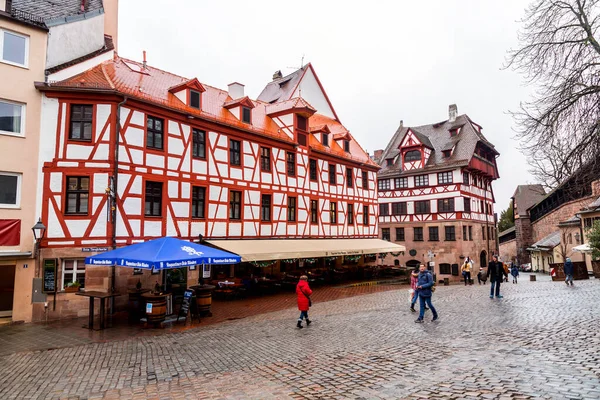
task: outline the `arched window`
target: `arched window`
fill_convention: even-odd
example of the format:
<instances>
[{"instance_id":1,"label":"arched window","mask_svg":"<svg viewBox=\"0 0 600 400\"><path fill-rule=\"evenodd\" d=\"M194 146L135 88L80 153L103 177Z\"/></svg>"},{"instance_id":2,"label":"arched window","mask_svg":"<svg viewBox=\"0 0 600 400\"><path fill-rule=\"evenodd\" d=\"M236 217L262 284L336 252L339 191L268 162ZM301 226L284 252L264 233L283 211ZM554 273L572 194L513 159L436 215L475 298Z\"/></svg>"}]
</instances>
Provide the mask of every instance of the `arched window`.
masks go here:
<instances>
[{"instance_id":1,"label":"arched window","mask_svg":"<svg viewBox=\"0 0 600 400\"><path fill-rule=\"evenodd\" d=\"M421 159L421 152L417 150L412 150L414 151L409 151L405 153L404 160L404 162L420 161Z\"/></svg>"}]
</instances>

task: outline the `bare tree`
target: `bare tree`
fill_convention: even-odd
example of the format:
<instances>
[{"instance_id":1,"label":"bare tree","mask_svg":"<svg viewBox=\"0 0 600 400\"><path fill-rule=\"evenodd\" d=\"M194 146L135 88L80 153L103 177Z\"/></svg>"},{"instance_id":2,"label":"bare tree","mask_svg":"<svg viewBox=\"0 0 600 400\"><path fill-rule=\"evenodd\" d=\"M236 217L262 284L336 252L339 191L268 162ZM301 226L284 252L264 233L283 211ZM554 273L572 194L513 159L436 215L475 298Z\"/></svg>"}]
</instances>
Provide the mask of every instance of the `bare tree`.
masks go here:
<instances>
[{"instance_id":1,"label":"bare tree","mask_svg":"<svg viewBox=\"0 0 600 400\"><path fill-rule=\"evenodd\" d=\"M512 112L517 124L517 136L521 143L521 150L526 155L534 176L549 188L561 183L584 165L597 162L600 156L600 45L597 39L600 17L599 0L534 0L526 11L519 37L520 48L510 51L506 67L515 69L523 74L529 83L537 88L531 100L523 103L518 111Z\"/></svg>"}]
</instances>

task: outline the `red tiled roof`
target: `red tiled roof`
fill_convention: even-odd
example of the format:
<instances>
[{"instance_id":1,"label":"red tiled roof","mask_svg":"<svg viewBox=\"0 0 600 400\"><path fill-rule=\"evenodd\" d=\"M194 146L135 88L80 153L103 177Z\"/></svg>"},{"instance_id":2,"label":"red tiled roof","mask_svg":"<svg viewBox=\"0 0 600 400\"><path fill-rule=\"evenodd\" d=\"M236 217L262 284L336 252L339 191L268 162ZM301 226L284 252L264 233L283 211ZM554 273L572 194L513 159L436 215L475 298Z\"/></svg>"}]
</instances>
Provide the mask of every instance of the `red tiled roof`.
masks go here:
<instances>
[{"instance_id":1,"label":"red tiled roof","mask_svg":"<svg viewBox=\"0 0 600 400\"><path fill-rule=\"evenodd\" d=\"M237 106L243 105L250 108L254 108L256 106L252 100L250 100L248 96L246 96L241 98L225 102L222 106L228 109L233 108Z\"/></svg>"},{"instance_id":2,"label":"red tiled roof","mask_svg":"<svg viewBox=\"0 0 600 400\"><path fill-rule=\"evenodd\" d=\"M267 115L272 115L295 110L303 109L308 111L309 113L314 114L317 110L308 103L303 99L299 97L288 100L267 105L266 107Z\"/></svg>"}]
</instances>

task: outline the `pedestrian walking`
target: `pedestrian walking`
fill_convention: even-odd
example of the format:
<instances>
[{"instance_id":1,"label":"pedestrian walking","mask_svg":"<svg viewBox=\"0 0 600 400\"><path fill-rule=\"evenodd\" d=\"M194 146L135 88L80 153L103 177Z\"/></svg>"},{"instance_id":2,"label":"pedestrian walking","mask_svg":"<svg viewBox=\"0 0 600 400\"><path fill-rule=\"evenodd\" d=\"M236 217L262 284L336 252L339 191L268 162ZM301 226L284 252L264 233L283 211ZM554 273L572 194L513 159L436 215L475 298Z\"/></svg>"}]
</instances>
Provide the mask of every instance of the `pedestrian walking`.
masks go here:
<instances>
[{"instance_id":1,"label":"pedestrian walking","mask_svg":"<svg viewBox=\"0 0 600 400\"><path fill-rule=\"evenodd\" d=\"M513 278L513 284L517 284L517 279L519 275L519 271L517 266L514 264L512 264L510 272Z\"/></svg>"},{"instance_id":2,"label":"pedestrian walking","mask_svg":"<svg viewBox=\"0 0 600 400\"><path fill-rule=\"evenodd\" d=\"M466 257L466 258L461 268L463 277L464 277L465 287L466 285L471 283L471 279L472 263L469 257Z\"/></svg>"},{"instance_id":3,"label":"pedestrian walking","mask_svg":"<svg viewBox=\"0 0 600 400\"><path fill-rule=\"evenodd\" d=\"M432 288L435 283L431 274L427 269L424 264L420 264L420 271L418 277L417 287L417 291L420 302L420 311L419 316L417 320L414 321L417 323L422 323L423 321L426 305L430 308L433 314L432 322L438 320L438 314L435 308L431 302L432 292Z\"/></svg>"},{"instance_id":4,"label":"pedestrian walking","mask_svg":"<svg viewBox=\"0 0 600 400\"><path fill-rule=\"evenodd\" d=\"M414 307L418 298L417 288L418 284L419 269L414 269L411 274L411 283L412 297L410 309L412 312L416 312L415 308Z\"/></svg>"},{"instance_id":5,"label":"pedestrian walking","mask_svg":"<svg viewBox=\"0 0 600 400\"><path fill-rule=\"evenodd\" d=\"M311 323L308 316L308 311L312 303L310 297L312 295L312 291L309 286L308 282L308 278L306 275L302 275L300 278L296 288L298 308L301 312L297 322L297 328L303 329L302 322L305 317L307 328Z\"/></svg>"},{"instance_id":6,"label":"pedestrian walking","mask_svg":"<svg viewBox=\"0 0 600 400\"><path fill-rule=\"evenodd\" d=\"M487 277L490 278L491 286L490 294L490 298L494 298L494 290L496 298L504 298L500 293L500 289L501 283L504 277L507 276L507 272L505 271L504 266L502 262L498 261L498 256L494 255L492 260L488 266Z\"/></svg>"},{"instance_id":7,"label":"pedestrian walking","mask_svg":"<svg viewBox=\"0 0 600 400\"><path fill-rule=\"evenodd\" d=\"M564 272L566 277L565 280L566 285L568 286L570 281L570 285L573 286L573 282L574 266L570 258L566 258L566 260L564 264Z\"/></svg>"}]
</instances>

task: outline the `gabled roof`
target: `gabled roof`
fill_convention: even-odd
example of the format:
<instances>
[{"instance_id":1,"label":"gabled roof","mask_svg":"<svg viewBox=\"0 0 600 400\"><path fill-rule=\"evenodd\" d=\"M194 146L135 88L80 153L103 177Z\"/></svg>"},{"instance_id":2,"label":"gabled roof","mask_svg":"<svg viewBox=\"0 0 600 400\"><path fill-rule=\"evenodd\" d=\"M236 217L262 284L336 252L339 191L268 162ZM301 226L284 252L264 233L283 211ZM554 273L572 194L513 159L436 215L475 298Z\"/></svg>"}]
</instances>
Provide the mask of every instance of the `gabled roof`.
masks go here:
<instances>
[{"instance_id":1,"label":"gabled roof","mask_svg":"<svg viewBox=\"0 0 600 400\"><path fill-rule=\"evenodd\" d=\"M331 132L329 128L326 124L320 124L322 125L314 126L310 127L310 132L313 133L318 133L320 132L325 133L329 133Z\"/></svg>"},{"instance_id":2,"label":"gabled roof","mask_svg":"<svg viewBox=\"0 0 600 400\"><path fill-rule=\"evenodd\" d=\"M473 157L478 143L483 143L495 153L494 146L477 130L477 125L472 122L467 115L460 115L453 121L444 121L439 123L413 127L400 126L395 133L378 161L395 157L398 148L409 129L419 138L427 141L429 146L433 151L425 167L418 171L433 171L463 166L467 166ZM414 174L416 170L402 171L400 163L389 166L385 166L379 171L380 176L404 174ZM450 137L449 129L462 126L460 134L454 137ZM443 150L448 150L450 145L455 148L451 156L443 159Z\"/></svg>"},{"instance_id":3,"label":"gabled roof","mask_svg":"<svg viewBox=\"0 0 600 400\"><path fill-rule=\"evenodd\" d=\"M100 12L103 8L102 0L86 0L84 4L84 12L81 11L81 0L12 0L12 8L18 10L31 14L45 21L47 26L52 21L61 18L69 18L69 20L76 16L81 16L86 13L95 12Z\"/></svg>"},{"instance_id":4,"label":"gabled roof","mask_svg":"<svg viewBox=\"0 0 600 400\"><path fill-rule=\"evenodd\" d=\"M228 101L223 104L223 107L229 109L240 106L244 106L250 108L254 108L255 106L254 102L251 101L248 96L245 96L241 98Z\"/></svg>"},{"instance_id":5,"label":"gabled roof","mask_svg":"<svg viewBox=\"0 0 600 400\"><path fill-rule=\"evenodd\" d=\"M554 248L560 244L561 240L561 235L560 230L552 233L548 235L532 245L528 250L537 250L539 251L550 250Z\"/></svg>"},{"instance_id":6,"label":"gabled roof","mask_svg":"<svg viewBox=\"0 0 600 400\"><path fill-rule=\"evenodd\" d=\"M185 89L189 89L196 90L200 92L205 92L206 90L204 86L199 82L197 78L194 78L176 85L169 88L168 91L172 93L176 93L180 91Z\"/></svg>"},{"instance_id":7,"label":"gabled roof","mask_svg":"<svg viewBox=\"0 0 600 400\"><path fill-rule=\"evenodd\" d=\"M406 136L409 132L412 132L417 139L421 142L421 144L433 150L434 148L429 138L418 131L414 128L408 128L404 136ZM403 137L401 141L401 144L404 139L404 137Z\"/></svg>"},{"instance_id":8,"label":"gabled roof","mask_svg":"<svg viewBox=\"0 0 600 400\"><path fill-rule=\"evenodd\" d=\"M559 222L558 226L560 227L567 226L580 226L581 222L581 219L577 216L575 215L564 221Z\"/></svg>"},{"instance_id":9,"label":"gabled roof","mask_svg":"<svg viewBox=\"0 0 600 400\"><path fill-rule=\"evenodd\" d=\"M301 112L310 114L314 114L317 110L308 103L303 98L298 97L286 101L274 103L266 106L266 111L267 115L272 116L281 115L286 113L295 112Z\"/></svg>"},{"instance_id":10,"label":"gabled roof","mask_svg":"<svg viewBox=\"0 0 600 400\"><path fill-rule=\"evenodd\" d=\"M518 215L521 217L527 217L528 213L527 211L531 206L535 204L542 199L543 199L546 194L544 189L542 185L538 184L531 185L518 185L512 197L514 200L517 206Z\"/></svg>"},{"instance_id":11,"label":"gabled roof","mask_svg":"<svg viewBox=\"0 0 600 400\"><path fill-rule=\"evenodd\" d=\"M600 211L600 197L598 197L592 202L580 210L585 213Z\"/></svg>"}]
</instances>

